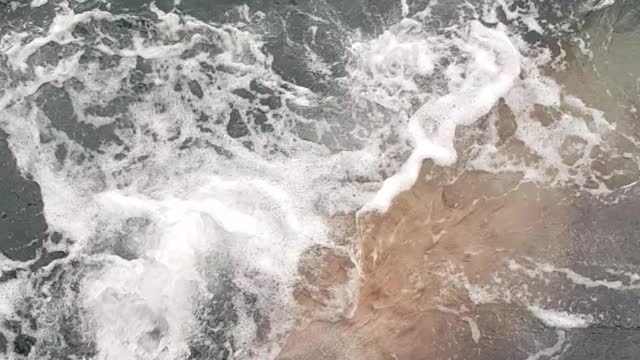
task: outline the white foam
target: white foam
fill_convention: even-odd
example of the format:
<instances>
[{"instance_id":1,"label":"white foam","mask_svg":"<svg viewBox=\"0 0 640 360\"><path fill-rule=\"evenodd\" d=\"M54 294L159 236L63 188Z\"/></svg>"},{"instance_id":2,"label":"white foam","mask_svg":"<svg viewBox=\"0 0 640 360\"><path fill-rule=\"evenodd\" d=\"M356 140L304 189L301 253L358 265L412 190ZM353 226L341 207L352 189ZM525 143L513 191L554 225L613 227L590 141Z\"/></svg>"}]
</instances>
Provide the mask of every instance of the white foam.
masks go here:
<instances>
[{"instance_id":1,"label":"white foam","mask_svg":"<svg viewBox=\"0 0 640 360\"><path fill-rule=\"evenodd\" d=\"M30 5L32 8L36 8L44 5L48 3L48 0L32 0L30 4Z\"/></svg>"},{"instance_id":2,"label":"white foam","mask_svg":"<svg viewBox=\"0 0 640 360\"><path fill-rule=\"evenodd\" d=\"M95 333L96 343L101 358L107 359L114 358L126 359L141 358L156 358L161 354L165 359L178 358L187 354L185 340L194 325L193 320L194 305L190 299L196 293L183 272L176 272L162 263L145 260L124 261L114 256L112 263L105 262L105 270L91 275L85 281L82 295L83 303L88 311L87 315L91 330Z\"/></svg>"},{"instance_id":3,"label":"white foam","mask_svg":"<svg viewBox=\"0 0 640 360\"><path fill-rule=\"evenodd\" d=\"M401 0L401 8L402 16L406 18L409 13L409 6L407 2L407 0Z\"/></svg>"},{"instance_id":4,"label":"white foam","mask_svg":"<svg viewBox=\"0 0 640 360\"><path fill-rule=\"evenodd\" d=\"M15 279L3 282L0 286L0 315L4 318L11 318L14 313L16 306L18 306L22 300L21 295L25 293L25 291L28 286L25 282L20 279Z\"/></svg>"},{"instance_id":5,"label":"white foam","mask_svg":"<svg viewBox=\"0 0 640 360\"><path fill-rule=\"evenodd\" d=\"M21 33L3 36L2 42L0 42L0 48L8 57L10 63L15 67L23 71L27 71L28 67L26 61L37 49L50 42L54 42L60 44L66 44L74 41L72 31L78 23L85 23L93 19L115 19L113 15L105 11L95 10L85 12L78 14L75 13L63 4L61 8L62 12L57 14L48 30L46 36L40 37L36 37L27 42L21 41L28 38L27 33Z\"/></svg>"},{"instance_id":6,"label":"white foam","mask_svg":"<svg viewBox=\"0 0 640 360\"><path fill-rule=\"evenodd\" d=\"M262 41L254 34L229 26L216 26L173 14L159 14L156 38L143 39L132 32L132 43L128 48L98 40L90 46L105 55L123 55L117 65L103 70L96 62L79 62L83 47L53 65L43 66L1 99L3 128L10 133L10 145L22 170L31 174L41 186L46 220L50 227L72 240L69 259L81 259L83 276L79 304L66 303L67 299L54 299L61 308L81 307L83 332L96 342L100 358L140 358L175 359L188 354L189 342L203 322L195 316L200 308L215 300L221 285L220 274L225 273L233 280L231 296L239 321L226 330L237 348L245 350L238 358L272 358L278 346L273 342L283 337L296 315L292 290L298 278L298 259L312 245L330 245L327 221L338 212L352 212L359 208L373 185L354 181L349 177L376 178L378 156L369 152L376 146L363 146L362 150L332 154L322 145L302 141L294 136L291 122L305 120L284 106L267 114L275 131L262 134L252 128L245 138L254 144L251 151L224 132L225 125L214 125L205 139L227 152L217 156L213 148L179 149L188 138L203 138L194 113L205 112L215 121L229 118L229 103L244 116L251 109L248 103L231 92L257 81L280 95L283 101L314 106L314 95L308 90L282 81L270 68L271 57L261 51ZM80 121L97 126L109 124L109 117L86 115L93 106L104 106L121 95L138 57L146 59L151 69L147 76L154 86L124 109L119 109L132 123L132 129L117 129L116 134L128 146L128 158L119 160L113 157L123 148L107 143L91 159L79 164L77 156L86 150L55 128L38 108L23 98L36 93L42 84L52 82L59 87L72 77L83 84L82 91L66 87ZM94 10L79 15L63 6L46 32L29 38L14 33L1 41L16 72L29 70L28 58L46 43L79 45L94 40L74 37L73 29L81 22L91 27L97 21L113 22L125 18ZM180 100L173 87L176 82L196 79L202 88L203 99ZM196 44L213 42L222 52L213 57L204 53L183 59L179 57ZM257 340L257 325L252 314L259 311L271 324L266 339ZM131 259L110 254L112 241L122 241ZM69 154L63 165L55 157L56 142L64 143ZM226 69L213 75L202 72L201 63ZM143 219L147 225L126 231L130 219ZM350 302L343 299L333 304L335 311L344 311ZM51 329L41 328L42 335L55 337L55 322ZM46 131L53 141L41 144L41 132ZM248 295L256 296L256 304L245 304ZM169 140L179 130L181 138L173 142ZM41 313L41 317L55 318L56 314ZM270 117L274 113L288 121ZM14 303L6 301L8 312ZM347 290L342 296L354 296Z\"/></svg>"},{"instance_id":7,"label":"white foam","mask_svg":"<svg viewBox=\"0 0 640 360\"><path fill-rule=\"evenodd\" d=\"M588 0L582 5L582 9L580 9L584 12L596 11L604 9L611 6L615 4L616 0Z\"/></svg>"},{"instance_id":8,"label":"white foam","mask_svg":"<svg viewBox=\"0 0 640 360\"><path fill-rule=\"evenodd\" d=\"M129 262L117 260L85 282L84 294L97 328L97 338L101 356L127 358L127 354L143 353L145 358L152 358L161 352L163 358L172 359L188 353L184 343L195 325L196 300L207 292L207 280L203 278L201 268L206 256L214 252L226 252L226 256L240 267L233 281L247 290L259 291L262 285L245 276L255 271L278 284L285 284L294 277L298 257L306 244L297 242L277 244L272 241L274 236L301 233L300 222L295 211L289 208L291 200L279 189L271 187L260 180L241 183L210 178L205 180L201 188L182 194L182 198L170 197L161 201L137 197L129 197L116 192L99 194L99 202L106 205L105 209L113 212L110 217L150 216L154 220L154 230L139 239L145 252L145 258ZM237 191L253 200L230 207L231 202L223 199L238 199ZM268 296L274 301L289 302L289 293L273 293ZM149 331L161 332L159 343L147 338ZM252 339L251 333L241 332L249 347ZM283 219L281 224L273 224L273 219ZM114 316L115 309L120 309L119 314ZM305 224L313 228L311 220Z\"/></svg>"},{"instance_id":9,"label":"white foam","mask_svg":"<svg viewBox=\"0 0 640 360\"><path fill-rule=\"evenodd\" d=\"M540 350L533 354L530 354L527 358L527 360L536 360L549 358L562 353L564 346L566 342L566 331L562 330L557 330L556 333L557 340L555 344L549 347Z\"/></svg>"},{"instance_id":10,"label":"white foam","mask_svg":"<svg viewBox=\"0 0 640 360\"><path fill-rule=\"evenodd\" d=\"M585 328L589 326L593 321L592 315L572 314L564 311L551 309L546 309L536 306L529 306L528 308L530 312L540 320L547 326L560 329Z\"/></svg>"},{"instance_id":11,"label":"white foam","mask_svg":"<svg viewBox=\"0 0 640 360\"><path fill-rule=\"evenodd\" d=\"M519 271L523 272L532 278L542 278L546 274L563 274L565 277L576 285L583 286L586 288L591 288L602 287L613 290L633 290L640 289L640 284L633 282L626 286L622 280L613 280L593 279L576 272L573 269L557 267L549 263L541 262L533 262L535 268L531 269L525 267L513 260L509 260L508 266L511 271Z\"/></svg>"},{"instance_id":12,"label":"white foam","mask_svg":"<svg viewBox=\"0 0 640 360\"><path fill-rule=\"evenodd\" d=\"M477 323L473 318L464 316L466 317L464 317L460 318L468 324L471 332L471 336L473 341L477 344L477 342L478 344L481 337L481 333Z\"/></svg>"},{"instance_id":13,"label":"white foam","mask_svg":"<svg viewBox=\"0 0 640 360\"><path fill-rule=\"evenodd\" d=\"M594 147L604 145L607 134L615 130L615 126L608 122L601 111L589 107L576 97L569 94L553 79L542 74L541 67L554 61L548 51L532 51L526 42L516 35L513 41L526 56L522 58L522 77L517 79L513 87L505 94L504 99L506 104L515 117L516 123L516 131L513 137L525 145L515 154L503 147L497 134L495 126L490 143L475 147L476 153L467 165L475 169L495 173L504 172L518 172L524 175L523 180L556 185L573 184L584 185L591 177L591 160L589 155ZM495 124L501 115L496 110L490 114L489 119ZM589 189L593 194L605 191L601 183L599 189ZM550 119L550 123L542 123L538 116L544 116Z\"/></svg>"},{"instance_id":14,"label":"white foam","mask_svg":"<svg viewBox=\"0 0 640 360\"><path fill-rule=\"evenodd\" d=\"M437 56L432 40L423 33L421 23L415 20L406 18L374 40L355 42L350 49L354 61L350 69L351 92L357 96L378 102L382 106L396 110L408 109L408 102L407 93L415 93L419 91L418 77L432 74L435 68L434 63Z\"/></svg>"},{"instance_id":15,"label":"white foam","mask_svg":"<svg viewBox=\"0 0 640 360\"><path fill-rule=\"evenodd\" d=\"M460 125L470 125L490 110L500 97L504 96L513 85L520 72L520 54L503 31L486 28L478 22L470 22L468 36L463 48L471 56L471 60L467 66L465 79L458 88L421 106L410 119L408 129L414 148L412 155L397 173L385 181L375 198L364 207L363 211L385 211L397 194L410 188L417 179L423 160L430 159L441 165L451 165L458 159L453 144L456 128Z\"/></svg>"}]
</instances>

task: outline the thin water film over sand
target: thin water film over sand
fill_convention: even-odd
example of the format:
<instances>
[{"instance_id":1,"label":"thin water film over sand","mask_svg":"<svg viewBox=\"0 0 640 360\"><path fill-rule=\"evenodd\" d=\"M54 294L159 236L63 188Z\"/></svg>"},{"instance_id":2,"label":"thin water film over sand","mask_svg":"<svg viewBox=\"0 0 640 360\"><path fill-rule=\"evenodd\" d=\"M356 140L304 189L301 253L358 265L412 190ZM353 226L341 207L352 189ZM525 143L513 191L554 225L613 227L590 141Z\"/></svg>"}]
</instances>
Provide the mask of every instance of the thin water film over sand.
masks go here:
<instances>
[{"instance_id":1,"label":"thin water film over sand","mask_svg":"<svg viewBox=\"0 0 640 360\"><path fill-rule=\"evenodd\" d=\"M235 1L35 0L28 2L0 0L0 357L10 359L196 360L215 359L347 360L438 359L536 360L636 359L640 319L640 186L640 118L640 4L631 0L356 0Z\"/></svg>"}]
</instances>

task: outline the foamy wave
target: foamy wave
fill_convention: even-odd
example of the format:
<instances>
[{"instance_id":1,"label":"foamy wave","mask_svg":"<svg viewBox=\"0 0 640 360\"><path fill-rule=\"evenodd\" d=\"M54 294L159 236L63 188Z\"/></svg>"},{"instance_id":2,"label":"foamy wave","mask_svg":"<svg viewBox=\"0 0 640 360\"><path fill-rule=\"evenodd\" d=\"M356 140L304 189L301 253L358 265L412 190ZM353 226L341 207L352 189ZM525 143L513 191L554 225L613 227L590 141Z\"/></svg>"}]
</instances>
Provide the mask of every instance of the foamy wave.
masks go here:
<instances>
[{"instance_id":1,"label":"foamy wave","mask_svg":"<svg viewBox=\"0 0 640 360\"><path fill-rule=\"evenodd\" d=\"M471 59L464 71L465 79L447 94L424 104L411 117L407 130L414 146L411 156L397 173L385 181L375 198L364 207L364 211L376 210L383 211L388 208L392 200L397 194L410 188L415 182L425 159L433 159L437 164L450 165L456 161L457 156L453 144L456 127L470 125L490 110L498 100L509 91L520 73L520 54L503 31L486 28L476 21L469 24L468 38L462 47Z\"/></svg>"},{"instance_id":2,"label":"foamy wave","mask_svg":"<svg viewBox=\"0 0 640 360\"><path fill-rule=\"evenodd\" d=\"M345 58L330 64L315 53L310 42L302 46L311 73L322 77L330 91L314 91L281 78L265 45L271 30L264 13L243 6L227 14L234 21L225 24L209 23L175 12L165 13L152 4L143 15L117 15L102 8L76 12L69 3L31 2L35 10L50 7L55 13L46 29L8 30L0 40L1 61L7 80L0 93L0 126L10 134L10 145L21 170L41 185L46 221L64 240L43 245L48 249L64 249L70 255L36 272L2 284L1 316L11 320L23 315L22 306L32 309L41 326L28 331L39 339L32 356L43 358L61 356L106 359L164 359L230 357L242 359L273 359L299 313L292 291L301 284L300 260L312 247L338 248L334 240L352 240L336 224L343 215L352 227L354 212L385 211L399 193L412 188L427 158L442 166L525 173L524 180L589 184L590 152L600 148L612 127L600 113L564 91L540 69L555 61L546 49L536 49L523 39L517 25L489 27L462 15L454 27L430 29L431 7L411 17L412 6L402 1L402 19L376 37L340 29L351 42ZM498 128L498 103L508 107L516 120L509 138L536 161L531 163L512 159ZM331 302L331 312L345 313L356 293L357 279L351 278L338 300ZM466 130L488 119L482 142L460 145ZM505 22L522 20L528 29L542 30L534 15L510 11ZM539 108L563 113L549 125L538 120ZM2 260L4 268L25 269L30 265ZM334 78L332 66L344 65L345 72ZM476 342L480 336L471 318L467 318ZM508 4L498 1L491 9L494 15ZM316 41L318 25L304 29ZM571 321L551 313L563 325Z\"/></svg>"}]
</instances>

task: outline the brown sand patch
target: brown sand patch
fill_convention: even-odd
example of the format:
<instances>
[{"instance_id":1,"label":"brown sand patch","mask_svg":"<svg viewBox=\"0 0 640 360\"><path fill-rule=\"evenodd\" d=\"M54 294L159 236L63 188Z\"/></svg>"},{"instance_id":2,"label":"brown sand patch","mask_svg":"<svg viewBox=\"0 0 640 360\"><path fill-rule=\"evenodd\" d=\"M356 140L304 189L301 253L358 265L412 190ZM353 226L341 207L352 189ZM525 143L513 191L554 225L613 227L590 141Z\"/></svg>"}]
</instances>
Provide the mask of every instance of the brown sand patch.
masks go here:
<instances>
[{"instance_id":1,"label":"brown sand patch","mask_svg":"<svg viewBox=\"0 0 640 360\"><path fill-rule=\"evenodd\" d=\"M567 248L566 226L572 217L567 195L558 190L542 188L534 184L520 183L521 177L515 174L496 175L482 172L466 172L451 181L444 181L444 171L426 161L421 178L411 189L399 195L385 214L365 214L358 220L359 240L360 289L354 314L335 320L304 323L289 336L279 359L300 359L318 360L331 359L441 359L457 354L461 358L489 358L496 341L491 334L480 333L477 323L482 310L473 303L466 286L486 284L495 273L504 270L506 259L525 257L552 259ZM349 266L344 257L324 254L320 273L303 273L305 279L327 298L336 284L345 284ZM319 292L321 301L312 302L302 289L296 296L306 309L325 305ZM516 325L517 321L500 322L501 334Z\"/></svg>"}]
</instances>

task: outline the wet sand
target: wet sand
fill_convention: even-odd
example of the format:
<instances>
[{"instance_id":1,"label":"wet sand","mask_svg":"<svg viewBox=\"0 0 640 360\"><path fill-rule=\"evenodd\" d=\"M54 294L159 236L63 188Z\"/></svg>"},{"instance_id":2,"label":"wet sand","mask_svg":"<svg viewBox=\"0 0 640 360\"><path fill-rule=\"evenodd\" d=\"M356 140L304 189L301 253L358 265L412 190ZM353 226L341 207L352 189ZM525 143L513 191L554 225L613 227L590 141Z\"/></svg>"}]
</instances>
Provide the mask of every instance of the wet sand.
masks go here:
<instances>
[{"instance_id":1,"label":"wet sand","mask_svg":"<svg viewBox=\"0 0 640 360\"><path fill-rule=\"evenodd\" d=\"M518 175L493 175L479 172L463 174L452 183L425 179L426 175L443 171L426 164L420 181L411 190L400 195L385 214L365 214L358 220L361 275L361 281L356 311L351 318L333 322L315 322L290 337L281 359L438 359L449 353L472 351L480 337L476 322L479 312L463 285L482 284L491 280L491 276L503 268L506 259L521 256L547 256L562 249L562 236L572 212L557 191L542 189L532 184L520 184ZM326 271L335 276L346 266L329 260ZM511 322L500 326L517 326Z\"/></svg>"},{"instance_id":2,"label":"wet sand","mask_svg":"<svg viewBox=\"0 0 640 360\"><path fill-rule=\"evenodd\" d=\"M512 173L493 174L477 171L464 171L457 175L454 169L443 169L425 161L418 183L395 199L387 212L362 214L357 220L357 258L352 261L345 255L322 256L323 266L311 276L302 271L308 285L297 296L303 310L299 326L288 338L279 358L283 360L367 359L548 359L559 355L563 359L626 359L622 353L636 347L632 329L640 324L640 319L633 315L640 307L636 299L640 291L633 277L640 263L633 254L638 232L637 222L631 214L639 213L638 186L620 189L605 197L598 197L567 187L562 188L524 182L520 175ZM349 272L358 268L359 287L354 306L340 318L327 320L317 316L332 303L333 291L345 291ZM620 341L621 348L602 353L597 344L608 339ZM535 315L535 309L547 309L553 312ZM584 324L573 323L577 319L590 319ZM559 318L544 318L550 314Z\"/></svg>"}]
</instances>

